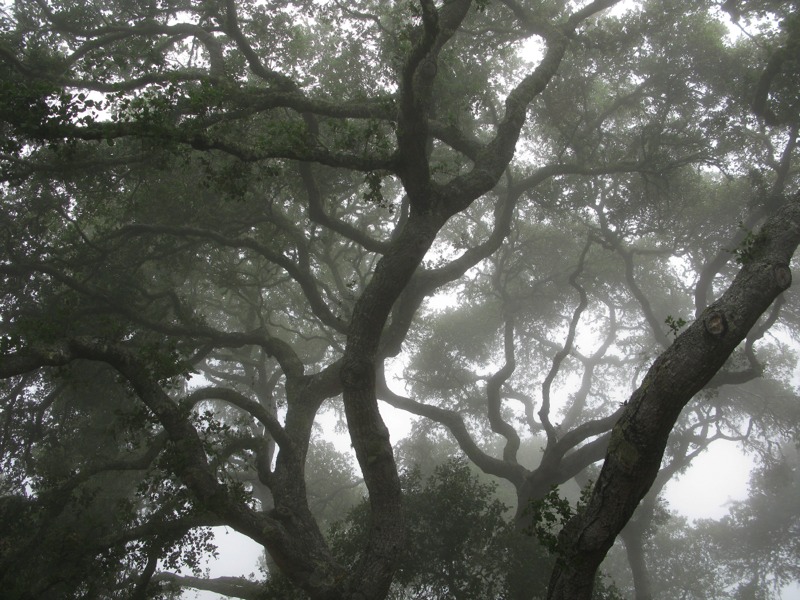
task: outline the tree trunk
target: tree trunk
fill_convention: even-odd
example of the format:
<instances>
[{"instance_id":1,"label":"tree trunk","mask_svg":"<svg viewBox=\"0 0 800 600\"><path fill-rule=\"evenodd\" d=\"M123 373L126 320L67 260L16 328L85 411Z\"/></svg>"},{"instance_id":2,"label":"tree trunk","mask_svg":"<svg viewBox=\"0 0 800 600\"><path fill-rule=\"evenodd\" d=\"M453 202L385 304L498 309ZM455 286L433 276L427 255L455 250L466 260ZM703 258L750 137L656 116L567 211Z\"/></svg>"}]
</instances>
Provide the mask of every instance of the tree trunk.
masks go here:
<instances>
[{"instance_id":1,"label":"tree trunk","mask_svg":"<svg viewBox=\"0 0 800 600\"><path fill-rule=\"evenodd\" d=\"M613 431L603 468L587 504L564 528L560 535L559 557L551 577L548 600L590 600L596 572L605 555L641 500L650 488L658 472L669 434L683 408L711 379L777 296L792 284L789 264L800 240L800 192L765 223L751 248L739 255L744 265L724 295L709 307L652 365L640 387L633 394Z\"/></svg>"}]
</instances>

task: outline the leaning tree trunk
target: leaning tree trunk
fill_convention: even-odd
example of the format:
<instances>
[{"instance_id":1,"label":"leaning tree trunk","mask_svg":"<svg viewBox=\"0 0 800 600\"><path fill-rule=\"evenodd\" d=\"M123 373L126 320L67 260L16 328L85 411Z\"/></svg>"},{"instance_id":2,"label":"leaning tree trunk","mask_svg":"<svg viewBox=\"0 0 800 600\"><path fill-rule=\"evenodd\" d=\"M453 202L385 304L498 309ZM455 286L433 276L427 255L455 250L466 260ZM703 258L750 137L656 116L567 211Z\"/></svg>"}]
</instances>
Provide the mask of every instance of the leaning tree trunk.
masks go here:
<instances>
[{"instance_id":1,"label":"leaning tree trunk","mask_svg":"<svg viewBox=\"0 0 800 600\"><path fill-rule=\"evenodd\" d=\"M791 283L790 261L800 241L800 192L770 218L753 239L754 243L736 251L743 267L723 296L707 308L700 316L652 365L640 387L634 392L613 431L605 461L588 503L562 530L559 540L559 556L551 578L548 594L548 600L590 600L596 571L614 541L653 482L658 472L669 435L682 409L712 378L770 305Z\"/></svg>"}]
</instances>

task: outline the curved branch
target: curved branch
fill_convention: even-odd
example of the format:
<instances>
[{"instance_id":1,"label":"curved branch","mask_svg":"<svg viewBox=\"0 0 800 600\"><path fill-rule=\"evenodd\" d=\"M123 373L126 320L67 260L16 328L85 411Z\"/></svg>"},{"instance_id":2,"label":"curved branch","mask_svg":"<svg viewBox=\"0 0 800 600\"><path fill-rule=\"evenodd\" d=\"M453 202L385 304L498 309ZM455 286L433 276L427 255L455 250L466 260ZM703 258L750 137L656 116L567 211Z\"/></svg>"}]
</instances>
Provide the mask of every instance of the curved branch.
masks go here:
<instances>
[{"instance_id":1,"label":"curved branch","mask_svg":"<svg viewBox=\"0 0 800 600\"><path fill-rule=\"evenodd\" d=\"M250 238L232 238L211 230L189 227L140 224L132 224L121 227L118 231L118 235L160 234L208 240L230 248L252 250L267 260L281 267L299 284L315 315L326 325L341 333L346 332L346 327L333 313L327 305L318 290L316 281L309 272L301 270L294 262L287 257Z\"/></svg>"},{"instance_id":2,"label":"curved branch","mask_svg":"<svg viewBox=\"0 0 800 600\"><path fill-rule=\"evenodd\" d=\"M774 126L786 124L793 120L791 116L787 115L778 116L768 104L770 91L775 80L787 64L789 69L796 68L796 62L797 50L800 46L800 26L797 25L798 17L794 15L794 22L788 28L789 34L783 46L772 53L763 71L756 87L751 108L754 113L762 118L767 125Z\"/></svg>"},{"instance_id":3,"label":"curved branch","mask_svg":"<svg viewBox=\"0 0 800 600\"><path fill-rule=\"evenodd\" d=\"M602 362L608 350L616 339L617 330L616 311L610 303L606 302L609 309L609 330L603 342L594 353L586 358L574 349L572 353L584 366L584 371L581 380L581 385L574 395L573 400L565 414L562 423L562 427L569 428L577 421L586 404L587 399L592 387L595 368Z\"/></svg>"},{"instance_id":4,"label":"curved branch","mask_svg":"<svg viewBox=\"0 0 800 600\"><path fill-rule=\"evenodd\" d=\"M765 366L759 362L752 348L746 343L745 351L750 366L746 369L733 371L725 370L720 370L712 379L706 387L709 389L717 388L727 385L741 385L759 378L763 376Z\"/></svg>"},{"instance_id":5,"label":"curved branch","mask_svg":"<svg viewBox=\"0 0 800 600\"><path fill-rule=\"evenodd\" d=\"M492 457L481 450L472 438L460 414L456 412L421 403L395 393L387 385L384 372L381 368L377 373L376 384L379 398L391 406L410 413L430 419L446 427L469 459L485 473L506 479L516 486L521 485L526 472L522 466Z\"/></svg>"},{"instance_id":6,"label":"curved branch","mask_svg":"<svg viewBox=\"0 0 800 600\"><path fill-rule=\"evenodd\" d=\"M557 433L549 418L550 406L550 393L552 383L559 371L563 361L571 352L575 337L578 323L588 305L588 299L585 289L576 282L583 270L585 259L592 242L588 239L579 258L578 265L569 278L569 282L578 292L580 300L573 313L568 332L564 345L553 358L551 368L542 384L542 404L538 414L547 436L547 444L548 448L557 442Z\"/></svg>"},{"instance_id":7,"label":"curved branch","mask_svg":"<svg viewBox=\"0 0 800 600\"><path fill-rule=\"evenodd\" d=\"M603 434L611 430L614 425L619 419L623 413L624 409L624 404L609 416L589 421L578 426L564 434L558 441L551 451L552 459L548 456L548 459L554 460L555 459L559 460L566 455L568 451L574 448L589 438Z\"/></svg>"},{"instance_id":8,"label":"curved branch","mask_svg":"<svg viewBox=\"0 0 800 600\"><path fill-rule=\"evenodd\" d=\"M177 23L169 25L164 25L153 22L135 24L131 27L109 27L91 32L82 32L85 37L99 36L83 44L65 59L66 65L73 64L93 50L100 50L109 43L136 36L158 36L165 35L175 39L179 39L187 37L195 37L204 45L209 54L210 72L212 78L223 78L225 73L225 64L223 51L221 45L211 33L202 27L188 23Z\"/></svg>"},{"instance_id":9,"label":"curved branch","mask_svg":"<svg viewBox=\"0 0 800 600\"><path fill-rule=\"evenodd\" d=\"M0 267L0 272L21 273L42 272L86 296L99 300L107 304L113 312L124 315L133 321L154 331L168 335L183 336L192 339L201 339L206 341L206 346L201 350L201 354L207 353L209 344L215 347L239 347L249 345L260 346L266 354L276 359L287 377L296 379L303 376L304 366L292 347L283 340L271 336L262 328L249 332L221 332L203 324L184 325L158 322L143 317L132 309L121 306L103 293L92 288L66 275L60 270L44 265L35 265L24 271L18 267ZM49 366L49 363L36 364L36 359L32 360L25 351L7 354L7 369L0 368L0 377L5 378L44 366Z\"/></svg>"},{"instance_id":10,"label":"curved branch","mask_svg":"<svg viewBox=\"0 0 800 600\"><path fill-rule=\"evenodd\" d=\"M225 26L226 32L235 42L237 46L244 56L251 70L255 75L268 82L276 84L281 88L290 89L294 90L297 86L291 79L279 73L266 68L258 57L241 30L239 23L236 4L235 0L226 0Z\"/></svg>"},{"instance_id":11,"label":"curved branch","mask_svg":"<svg viewBox=\"0 0 800 600\"><path fill-rule=\"evenodd\" d=\"M36 358L44 365L64 365L78 358L104 362L115 368L129 383L140 399L157 418L182 459L176 463L176 474L191 491L198 506L224 520L225 524L265 546L272 557L290 579L314 596L328 597L341 581L341 567L335 563L315 523L308 521L311 517L300 510L294 512L278 509L269 513L258 512L250 508L237 491L218 481L216 473L209 463L202 440L190 420L186 410L167 395L137 358L137 354L125 346L87 337L78 337L50 344L27 348L27 354Z\"/></svg>"},{"instance_id":12,"label":"curved branch","mask_svg":"<svg viewBox=\"0 0 800 600\"><path fill-rule=\"evenodd\" d=\"M631 292L638 302L650 327L652 334L660 345L665 348L671 344L668 335L664 332L661 321L657 318L647 297L637 283L635 277L633 259L633 252L623 248L621 244L617 244L617 250L624 260L626 281Z\"/></svg>"},{"instance_id":13,"label":"curved branch","mask_svg":"<svg viewBox=\"0 0 800 600\"><path fill-rule=\"evenodd\" d=\"M438 12L432 0L420 0L422 19L422 28L403 66L401 74L396 133L398 145L398 174L408 195L412 207L421 211L426 211L430 204L431 174L428 159L430 148L429 125L429 103L438 69L437 62L439 52L450 39L466 16L471 3L469 0L457 0L447 3Z\"/></svg>"},{"instance_id":14,"label":"curved branch","mask_svg":"<svg viewBox=\"0 0 800 600\"><path fill-rule=\"evenodd\" d=\"M483 146L476 156L475 164L470 171L451 180L444 191L444 203L448 211L454 214L466 208L472 201L493 188L513 158L520 132L525 122L529 105L546 87L557 71L569 45L567 36L559 36L552 40L542 61L531 74L526 77L507 96L505 104L505 113L496 130L495 136L490 142Z\"/></svg>"},{"instance_id":15,"label":"curved branch","mask_svg":"<svg viewBox=\"0 0 800 600\"><path fill-rule=\"evenodd\" d=\"M288 452L293 451L293 445L277 418L258 402L230 388L210 386L195 390L186 397L185 401L192 405L205 400L220 400L238 407L258 420L266 429L281 449Z\"/></svg>"},{"instance_id":16,"label":"curved branch","mask_svg":"<svg viewBox=\"0 0 800 600\"><path fill-rule=\"evenodd\" d=\"M637 283L635 275L633 258L634 252L625 247L623 241L609 228L603 210L597 210L598 217L603 237L603 243L617 252L623 260L625 267L625 276L627 285L631 293L638 302L652 333L658 344L663 348L667 348L671 343L668 335L664 332L661 321L656 317L649 300Z\"/></svg>"},{"instance_id":17,"label":"curved branch","mask_svg":"<svg viewBox=\"0 0 800 600\"><path fill-rule=\"evenodd\" d=\"M596 571L614 540L656 478L669 435L681 411L693 396L707 384L770 305L792 282L788 266L800 241L800 191L762 226L763 244L756 249L752 258L745 263L727 291L675 340L654 362L639 388L634 392L612 434L605 463L586 506L561 532L559 558L551 579L548 595L549 600L581 600L590 598Z\"/></svg>"},{"instance_id":18,"label":"curved branch","mask_svg":"<svg viewBox=\"0 0 800 600\"><path fill-rule=\"evenodd\" d=\"M488 418L493 431L505 437L506 443L503 452L504 461L514 464L517 462L516 456L521 443L519 436L514 428L502 418L501 411L502 398L500 392L502 386L512 375L516 367L516 363L514 355L514 326L513 317L509 316L506 320L504 332L504 345L505 363L502 368L489 378L486 388L488 414Z\"/></svg>"},{"instance_id":19,"label":"curved branch","mask_svg":"<svg viewBox=\"0 0 800 600\"><path fill-rule=\"evenodd\" d=\"M776 174L776 178L770 189L769 200L758 204L756 208L741 224L728 244L726 248L738 248L748 233L768 211L774 208L772 198L780 198L784 192L791 164L794 151L797 146L799 125L793 125L790 129L788 141L781 155L781 159L774 167ZM714 279L731 258L731 251L721 248L717 253L703 268L696 284L694 297L696 315L700 314L709 301Z\"/></svg>"},{"instance_id":20,"label":"curved branch","mask_svg":"<svg viewBox=\"0 0 800 600\"><path fill-rule=\"evenodd\" d=\"M310 220L339 234L347 239L355 242L368 251L383 254L388 250L389 244L374 239L361 230L343 221L333 218L325 212L323 201L310 164L305 162L299 162L299 169L308 199L308 215Z\"/></svg>"},{"instance_id":21,"label":"curved branch","mask_svg":"<svg viewBox=\"0 0 800 600\"><path fill-rule=\"evenodd\" d=\"M398 168L396 157L340 152L332 152L308 139L301 143L290 143L286 140L277 140L284 143L273 148L264 148L243 145L234 140L224 139L199 134L190 130L186 133L176 130L175 137L180 141L189 145L198 151L218 150L246 162L256 162L279 158L313 162L333 167L349 169L362 172L381 171L397 172ZM109 136L95 132L84 136L75 135L84 139L104 139ZM112 131L118 127L111 127Z\"/></svg>"},{"instance_id":22,"label":"curved branch","mask_svg":"<svg viewBox=\"0 0 800 600\"><path fill-rule=\"evenodd\" d=\"M131 600L145 600L149 597L148 588L151 582L159 561L158 552L159 548L150 548L147 554L147 562L136 584L131 596Z\"/></svg>"}]
</instances>

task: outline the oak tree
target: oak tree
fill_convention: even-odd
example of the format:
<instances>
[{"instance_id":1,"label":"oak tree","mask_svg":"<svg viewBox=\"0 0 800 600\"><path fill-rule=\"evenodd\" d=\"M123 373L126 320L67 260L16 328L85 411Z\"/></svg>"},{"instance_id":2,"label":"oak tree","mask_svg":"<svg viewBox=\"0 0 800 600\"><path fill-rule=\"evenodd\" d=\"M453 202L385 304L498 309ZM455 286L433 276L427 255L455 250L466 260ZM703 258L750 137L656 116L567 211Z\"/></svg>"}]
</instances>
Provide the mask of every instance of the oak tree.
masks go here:
<instances>
[{"instance_id":1,"label":"oak tree","mask_svg":"<svg viewBox=\"0 0 800 600\"><path fill-rule=\"evenodd\" d=\"M800 122L800 8L796 2L647 0L383 2L183 0L28 0L0 7L0 170L2 431L0 449L4 539L24 541L24 555L0 544L0 582L19 581L18 597L169 594L158 565L196 564L210 546L208 527L225 524L264 546L271 567L313 599L379 599L388 593L404 547L404 497L390 434L379 410L379 400L416 416L436 436L445 432L477 468L511 486L518 528L531 526L531 506L573 479L586 489L583 502L561 532L547 598L590 598L600 563L643 499L645 509L623 534L641 598L648 597L647 566L637 559L656 493L714 439L735 439L769 457L775 445L797 434L796 399L791 377L800 313L790 288L792 258L800 238L797 143ZM351 565L332 551L323 507L338 490L306 472L317 421L333 412L344 422L369 499L363 541ZM259 592L244 582L237 588L244 598Z\"/></svg>"}]
</instances>

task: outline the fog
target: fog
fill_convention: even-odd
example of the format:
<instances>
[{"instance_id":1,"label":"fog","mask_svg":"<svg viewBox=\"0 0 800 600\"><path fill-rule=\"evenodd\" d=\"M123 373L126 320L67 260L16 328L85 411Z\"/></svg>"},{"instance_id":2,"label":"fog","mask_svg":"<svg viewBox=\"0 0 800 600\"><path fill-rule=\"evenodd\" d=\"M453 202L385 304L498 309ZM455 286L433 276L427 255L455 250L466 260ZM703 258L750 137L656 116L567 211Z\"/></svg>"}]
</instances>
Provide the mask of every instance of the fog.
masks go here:
<instances>
[{"instance_id":1,"label":"fog","mask_svg":"<svg viewBox=\"0 0 800 600\"><path fill-rule=\"evenodd\" d=\"M800 572L800 296L794 283L800 234L800 3L759 0L418 0L398 2L319 0L29 1L0 3L0 588L9 600L90 598L160 600L216 594L247 600L782 600L796 596Z\"/></svg>"}]
</instances>

